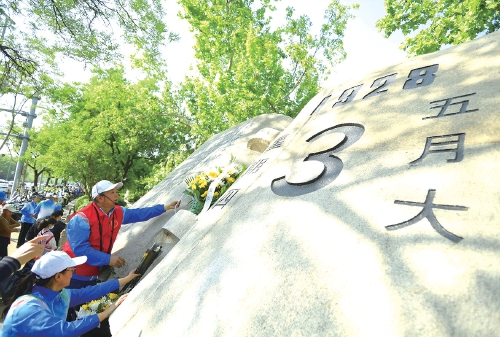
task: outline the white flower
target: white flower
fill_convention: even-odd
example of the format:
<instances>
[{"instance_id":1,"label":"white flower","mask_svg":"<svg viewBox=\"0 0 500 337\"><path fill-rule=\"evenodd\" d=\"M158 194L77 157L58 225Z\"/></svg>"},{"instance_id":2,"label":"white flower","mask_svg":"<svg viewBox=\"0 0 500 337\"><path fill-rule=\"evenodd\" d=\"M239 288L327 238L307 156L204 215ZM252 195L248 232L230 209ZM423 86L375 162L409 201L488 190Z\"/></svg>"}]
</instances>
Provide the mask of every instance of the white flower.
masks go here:
<instances>
[{"instance_id":1,"label":"white flower","mask_svg":"<svg viewBox=\"0 0 500 337\"><path fill-rule=\"evenodd\" d=\"M228 173L224 172L220 174L219 177L223 179L226 179L230 177L230 175Z\"/></svg>"},{"instance_id":2,"label":"white flower","mask_svg":"<svg viewBox=\"0 0 500 337\"><path fill-rule=\"evenodd\" d=\"M89 310L86 310L82 308L81 307L79 311L77 311L77 319L78 319L95 314L95 313Z\"/></svg>"},{"instance_id":3,"label":"white flower","mask_svg":"<svg viewBox=\"0 0 500 337\"><path fill-rule=\"evenodd\" d=\"M229 171L235 172L239 172L240 168L240 167L233 162L234 163L232 163L224 170L227 172L231 172Z\"/></svg>"},{"instance_id":4,"label":"white flower","mask_svg":"<svg viewBox=\"0 0 500 337\"><path fill-rule=\"evenodd\" d=\"M98 302L96 302L89 305L89 306L92 311L96 312L98 309L100 303Z\"/></svg>"}]
</instances>

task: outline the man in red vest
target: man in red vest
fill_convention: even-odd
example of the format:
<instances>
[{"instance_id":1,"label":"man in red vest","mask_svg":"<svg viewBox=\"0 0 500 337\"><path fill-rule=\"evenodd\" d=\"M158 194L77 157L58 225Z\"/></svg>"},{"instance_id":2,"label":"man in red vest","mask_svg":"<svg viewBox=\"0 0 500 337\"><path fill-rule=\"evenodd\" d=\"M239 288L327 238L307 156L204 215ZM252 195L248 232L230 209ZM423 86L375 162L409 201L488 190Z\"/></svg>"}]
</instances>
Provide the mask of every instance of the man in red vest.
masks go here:
<instances>
[{"instance_id":1,"label":"man in red vest","mask_svg":"<svg viewBox=\"0 0 500 337\"><path fill-rule=\"evenodd\" d=\"M67 240L62 249L72 258L76 256L87 256L87 262L78 266L73 274L69 288L80 288L97 284L97 278L100 273L100 267L109 266L120 268L125 265L125 260L118 255L111 253L115 241L122 224L146 221L160 215L169 210L179 206L180 200L165 205L161 204L151 207L132 209L128 209L115 205L118 201L118 189L124 185L120 182L115 184L103 179L92 187L92 193L93 201L74 215L67 225Z\"/></svg>"}]
</instances>

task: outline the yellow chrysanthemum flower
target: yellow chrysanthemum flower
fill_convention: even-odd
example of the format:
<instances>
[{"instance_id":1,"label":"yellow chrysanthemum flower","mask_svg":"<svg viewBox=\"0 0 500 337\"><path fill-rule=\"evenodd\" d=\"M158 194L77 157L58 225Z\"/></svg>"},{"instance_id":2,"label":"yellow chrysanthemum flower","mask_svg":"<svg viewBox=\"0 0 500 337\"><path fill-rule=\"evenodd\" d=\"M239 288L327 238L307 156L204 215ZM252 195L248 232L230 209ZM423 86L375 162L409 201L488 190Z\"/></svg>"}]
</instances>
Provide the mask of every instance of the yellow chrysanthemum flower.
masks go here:
<instances>
[{"instance_id":1,"label":"yellow chrysanthemum flower","mask_svg":"<svg viewBox=\"0 0 500 337\"><path fill-rule=\"evenodd\" d=\"M216 178L218 175L218 173L214 172L209 172L209 174L208 175L212 178Z\"/></svg>"},{"instance_id":2,"label":"yellow chrysanthemum flower","mask_svg":"<svg viewBox=\"0 0 500 337\"><path fill-rule=\"evenodd\" d=\"M108 297L112 300L116 299L118 296L117 294L113 293L109 293Z\"/></svg>"},{"instance_id":3,"label":"yellow chrysanthemum flower","mask_svg":"<svg viewBox=\"0 0 500 337\"><path fill-rule=\"evenodd\" d=\"M208 190L204 192L201 196L203 198L205 198L208 193Z\"/></svg>"},{"instance_id":4,"label":"yellow chrysanthemum flower","mask_svg":"<svg viewBox=\"0 0 500 337\"><path fill-rule=\"evenodd\" d=\"M214 196L218 196L219 194L219 192L214 192Z\"/></svg>"},{"instance_id":5,"label":"yellow chrysanthemum flower","mask_svg":"<svg viewBox=\"0 0 500 337\"><path fill-rule=\"evenodd\" d=\"M227 180L228 183L232 183L236 180L232 177L229 177Z\"/></svg>"}]
</instances>

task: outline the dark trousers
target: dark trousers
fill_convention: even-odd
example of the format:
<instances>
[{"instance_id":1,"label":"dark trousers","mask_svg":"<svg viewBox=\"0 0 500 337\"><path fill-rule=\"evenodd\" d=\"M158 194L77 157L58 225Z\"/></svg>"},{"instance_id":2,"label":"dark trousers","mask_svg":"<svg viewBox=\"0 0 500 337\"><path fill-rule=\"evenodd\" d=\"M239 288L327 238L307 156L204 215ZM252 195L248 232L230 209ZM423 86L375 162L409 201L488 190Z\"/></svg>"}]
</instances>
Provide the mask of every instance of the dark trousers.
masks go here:
<instances>
[{"instance_id":1,"label":"dark trousers","mask_svg":"<svg viewBox=\"0 0 500 337\"><path fill-rule=\"evenodd\" d=\"M18 248L23 244L25 243L25 238L27 233L29 229L33 224L34 223L22 222L21 225L21 230L20 230L17 244L17 248Z\"/></svg>"},{"instance_id":2,"label":"dark trousers","mask_svg":"<svg viewBox=\"0 0 500 337\"><path fill-rule=\"evenodd\" d=\"M6 237L0 236L0 257L4 258L2 257L8 256L8 246L10 242L10 238L8 237Z\"/></svg>"}]
</instances>

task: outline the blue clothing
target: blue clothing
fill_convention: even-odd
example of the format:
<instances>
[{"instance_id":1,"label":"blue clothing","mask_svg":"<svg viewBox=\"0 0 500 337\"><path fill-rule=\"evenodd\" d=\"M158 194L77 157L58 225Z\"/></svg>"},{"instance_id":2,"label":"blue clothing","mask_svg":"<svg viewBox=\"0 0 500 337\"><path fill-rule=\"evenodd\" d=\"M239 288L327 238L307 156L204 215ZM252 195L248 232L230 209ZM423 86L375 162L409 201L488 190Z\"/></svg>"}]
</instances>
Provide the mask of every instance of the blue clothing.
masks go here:
<instances>
[{"instance_id":1,"label":"blue clothing","mask_svg":"<svg viewBox=\"0 0 500 337\"><path fill-rule=\"evenodd\" d=\"M87 263L94 266L105 266L109 265L110 257L111 255L92 248L89 242L90 230L90 226L87 219L77 214L69 221L66 229L67 237L67 243L76 256L87 256ZM123 211L123 219L122 224L127 224L145 221L162 214L165 212L163 203L155 206L143 208L131 209L127 209L120 206L114 206L117 207L121 207ZM78 280L89 280L92 278L74 274L73 277ZM114 211L113 208L107 216L110 217Z\"/></svg>"},{"instance_id":2,"label":"blue clothing","mask_svg":"<svg viewBox=\"0 0 500 337\"><path fill-rule=\"evenodd\" d=\"M21 222L27 223L31 223L31 224L35 223L35 219L30 215L35 214L35 210L37 206L37 204L33 201L29 201L31 202L26 203L20 211L21 215L22 215L21 220Z\"/></svg>"},{"instance_id":3,"label":"blue clothing","mask_svg":"<svg viewBox=\"0 0 500 337\"><path fill-rule=\"evenodd\" d=\"M80 280L75 278L73 274L73 277L71 278L70 285L65 288L70 289L79 289L84 288L90 286L96 285L97 283L97 278L93 280Z\"/></svg>"},{"instance_id":4,"label":"blue clothing","mask_svg":"<svg viewBox=\"0 0 500 337\"><path fill-rule=\"evenodd\" d=\"M72 322L67 322L66 317L69 307L79 305L101 297L119 288L119 281L115 279L94 286L81 289L63 289L60 293L41 286L34 286L31 294L19 297L12 305L5 319L2 329L0 333L0 337L15 336L58 337L56 336L66 337L79 336L91 330L99 325L99 320L97 315L87 316Z\"/></svg>"},{"instance_id":5,"label":"blue clothing","mask_svg":"<svg viewBox=\"0 0 500 337\"><path fill-rule=\"evenodd\" d=\"M63 209L62 208L62 206L54 201L50 199L46 199L48 200L41 201L36 207L34 211L35 214L38 214L37 219L38 220L43 218L48 217L55 211Z\"/></svg>"}]
</instances>

